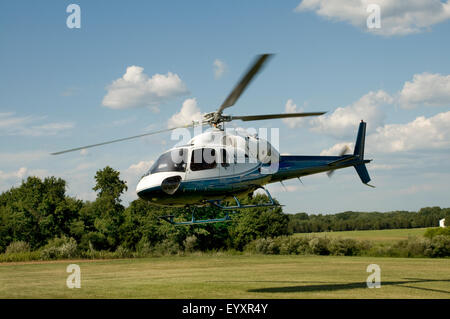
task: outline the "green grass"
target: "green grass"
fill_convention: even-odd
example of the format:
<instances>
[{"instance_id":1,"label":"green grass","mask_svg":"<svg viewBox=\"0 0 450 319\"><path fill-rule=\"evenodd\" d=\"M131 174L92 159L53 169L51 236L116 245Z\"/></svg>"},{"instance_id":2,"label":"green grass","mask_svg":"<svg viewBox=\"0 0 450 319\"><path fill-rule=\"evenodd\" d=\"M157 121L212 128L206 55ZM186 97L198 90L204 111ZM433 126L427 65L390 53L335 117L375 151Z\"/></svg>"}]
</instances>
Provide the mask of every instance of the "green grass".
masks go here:
<instances>
[{"instance_id":1,"label":"green grass","mask_svg":"<svg viewBox=\"0 0 450 319\"><path fill-rule=\"evenodd\" d=\"M412 229L397 229L375 230L353 231L320 232L316 233L298 233L293 236L326 236L330 238L340 237L343 238L349 238L357 240L367 240L376 242L381 243L387 243L402 240L406 240L410 237L415 237L413 236L421 237L425 232L427 228L414 228Z\"/></svg>"},{"instance_id":2,"label":"green grass","mask_svg":"<svg viewBox=\"0 0 450 319\"><path fill-rule=\"evenodd\" d=\"M342 257L331 256L217 255L179 256L169 257L103 261L68 261L0 264L0 298L187 298L357 298L450 298L450 259ZM70 289L66 287L66 266L71 263L77 263L81 269L81 289ZM381 267L381 288L368 289L365 282L369 274L366 270L367 266L374 263Z\"/></svg>"}]
</instances>

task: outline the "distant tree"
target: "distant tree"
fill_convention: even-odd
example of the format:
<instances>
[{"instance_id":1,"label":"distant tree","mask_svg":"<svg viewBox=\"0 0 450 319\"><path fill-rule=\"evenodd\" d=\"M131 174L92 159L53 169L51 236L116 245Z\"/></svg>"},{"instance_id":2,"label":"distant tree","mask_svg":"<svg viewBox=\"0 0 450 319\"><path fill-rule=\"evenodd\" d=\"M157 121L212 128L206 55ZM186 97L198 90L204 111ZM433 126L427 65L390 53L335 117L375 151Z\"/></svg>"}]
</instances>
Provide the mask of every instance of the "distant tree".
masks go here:
<instances>
[{"instance_id":1,"label":"distant tree","mask_svg":"<svg viewBox=\"0 0 450 319\"><path fill-rule=\"evenodd\" d=\"M94 191L98 191L98 197L108 196L114 199L118 204L121 200L120 199L121 194L128 189L126 182L119 179L120 172L117 171L108 166L107 165L104 169L97 171L95 176L96 184L93 188Z\"/></svg>"},{"instance_id":2,"label":"distant tree","mask_svg":"<svg viewBox=\"0 0 450 319\"><path fill-rule=\"evenodd\" d=\"M131 202L124 212L124 221L120 228L121 232L121 240L123 245L128 248L135 249L136 245L142 240L150 244L154 244L162 240L161 235L158 230L161 226L161 220L157 217L163 214L160 209L141 199L138 199Z\"/></svg>"},{"instance_id":3,"label":"distant tree","mask_svg":"<svg viewBox=\"0 0 450 319\"><path fill-rule=\"evenodd\" d=\"M425 207L416 212L400 211L396 211L384 213L374 212L345 212L336 214L324 215L308 215L307 219L301 214L289 215L289 230L293 232L304 232L302 233L312 232L354 230L366 230L385 229L406 228L429 227L434 227L438 225L438 220L450 215L450 208L441 209L440 207Z\"/></svg>"},{"instance_id":4,"label":"distant tree","mask_svg":"<svg viewBox=\"0 0 450 319\"><path fill-rule=\"evenodd\" d=\"M72 231L80 233L82 226L84 227L84 233L81 238L81 242L80 247L85 249L89 246L89 242L93 245L95 249L116 249L121 243L120 241L121 237L120 228L124 220L124 206L120 204L120 197L127 188L126 183L120 179L120 172L116 171L107 165L104 169L97 171L95 176L96 184L92 189L98 192L97 198L94 202L87 204L80 214L81 223L72 224Z\"/></svg>"},{"instance_id":5,"label":"distant tree","mask_svg":"<svg viewBox=\"0 0 450 319\"><path fill-rule=\"evenodd\" d=\"M83 205L82 201L71 198L65 195L66 183L63 179L54 177L48 177L43 180L37 177L29 177L18 187L14 187L0 195L0 248L2 249L12 241L24 241L30 244L33 249L43 246L52 238L62 236L69 232L69 226L78 216L78 212Z\"/></svg>"}]
</instances>

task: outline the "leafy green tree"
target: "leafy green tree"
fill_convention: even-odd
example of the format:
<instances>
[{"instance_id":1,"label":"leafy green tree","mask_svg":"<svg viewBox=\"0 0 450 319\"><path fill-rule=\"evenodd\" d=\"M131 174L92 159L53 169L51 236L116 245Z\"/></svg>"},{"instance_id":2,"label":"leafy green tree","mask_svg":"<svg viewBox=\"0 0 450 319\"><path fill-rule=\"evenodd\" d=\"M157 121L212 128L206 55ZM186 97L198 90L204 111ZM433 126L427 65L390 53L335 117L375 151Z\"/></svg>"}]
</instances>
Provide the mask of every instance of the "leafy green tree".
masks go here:
<instances>
[{"instance_id":1,"label":"leafy green tree","mask_svg":"<svg viewBox=\"0 0 450 319\"><path fill-rule=\"evenodd\" d=\"M93 189L94 191L98 191L98 197L102 197L107 196L114 199L118 203L120 203L120 197L124 191L128 190L127 183L119 179L120 172L116 171L107 165L104 169L97 171L95 176L96 184Z\"/></svg>"},{"instance_id":2,"label":"leafy green tree","mask_svg":"<svg viewBox=\"0 0 450 319\"><path fill-rule=\"evenodd\" d=\"M0 218L1 222L0 231L1 236L0 245L2 249L12 241L24 241L30 244L33 249L43 246L52 238L61 236L69 232L69 226L73 221L77 219L78 212L83 205L82 201L71 198L65 195L66 183L63 179L54 177L48 177L43 180L37 177L29 177L18 187L14 187L0 195Z\"/></svg>"},{"instance_id":3,"label":"leafy green tree","mask_svg":"<svg viewBox=\"0 0 450 319\"><path fill-rule=\"evenodd\" d=\"M245 211L243 211L235 217L235 220L229 230L230 234L230 246L241 251L246 244L257 238L275 237L288 234L288 227L289 217L285 214L283 214L281 207L261 207L257 208L251 208ZM266 195L257 195L252 199L244 200L243 203L267 203L268 199Z\"/></svg>"},{"instance_id":4,"label":"leafy green tree","mask_svg":"<svg viewBox=\"0 0 450 319\"><path fill-rule=\"evenodd\" d=\"M130 203L130 205L125 209L124 216L124 221L120 228L122 244L128 248L135 249L139 242L143 240L149 244L152 245L162 240L161 235L158 230L161 226L161 222L158 216L163 214L160 209L141 199L137 199Z\"/></svg>"},{"instance_id":5,"label":"leafy green tree","mask_svg":"<svg viewBox=\"0 0 450 319\"><path fill-rule=\"evenodd\" d=\"M83 223L76 223L71 225L73 231L79 234L84 226L84 234L81 238L80 248L87 249L90 243L97 249L116 249L120 244L121 235L120 228L124 220L124 207L121 203L120 197L127 188L126 183L120 179L120 172L116 171L108 166L103 169L98 171L95 176L96 184L92 189L98 192L97 199L93 202L86 205L84 209L80 212L80 219Z\"/></svg>"}]
</instances>

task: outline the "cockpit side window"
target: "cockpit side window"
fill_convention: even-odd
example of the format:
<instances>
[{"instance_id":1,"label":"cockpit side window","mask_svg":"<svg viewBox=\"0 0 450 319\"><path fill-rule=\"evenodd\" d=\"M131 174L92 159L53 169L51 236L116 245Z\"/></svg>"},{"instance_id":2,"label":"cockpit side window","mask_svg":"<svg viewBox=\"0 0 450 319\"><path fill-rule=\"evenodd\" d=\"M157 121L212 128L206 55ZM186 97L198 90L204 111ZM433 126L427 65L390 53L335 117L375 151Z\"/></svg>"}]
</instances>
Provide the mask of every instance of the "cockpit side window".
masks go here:
<instances>
[{"instance_id":1,"label":"cockpit side window","mask_svg":"<svg viewBox=\"0 0 450 319\"><path fill-rule=\"evenodd\" d=\"M216 154L215 149L211 148L204 148L200 149L196 149L192 151L191 159L190 168L193 171L197 171L209 169L213 169L213 168L217 167Z\"/></svg>"},{"instance_id":2,"label":"cockpit side window","mask_svg":"<svg viewBox=\"0 0 450 319\"><path fill-rule=\"evenodd\" d=\"M188 149L176 149L162 154L149 170L149 174L152 174L160 172L185 172L187 163Z\"/></svg>"}]
</instances>

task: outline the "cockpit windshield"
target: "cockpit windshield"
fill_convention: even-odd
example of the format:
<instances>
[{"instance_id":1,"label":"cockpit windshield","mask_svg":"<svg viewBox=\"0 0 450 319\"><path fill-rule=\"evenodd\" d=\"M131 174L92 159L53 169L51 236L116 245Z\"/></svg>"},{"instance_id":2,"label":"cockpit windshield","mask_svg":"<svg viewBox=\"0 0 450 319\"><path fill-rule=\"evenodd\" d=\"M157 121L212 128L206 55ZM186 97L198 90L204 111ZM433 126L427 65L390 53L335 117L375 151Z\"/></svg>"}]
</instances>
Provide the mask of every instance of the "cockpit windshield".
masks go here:
<instances>
[{"instance_id":1,"label":"cockpit windshield","mask_svg":"<svg viewBox=\"0 0 450 319\"><path fill-rule=\"evenodd\" d=\"M154 163L146 175L161 172L185 172L187 163L188 149L176 149L165 153L161 155L155 163Z\"/></svg>"}]
</instances>

